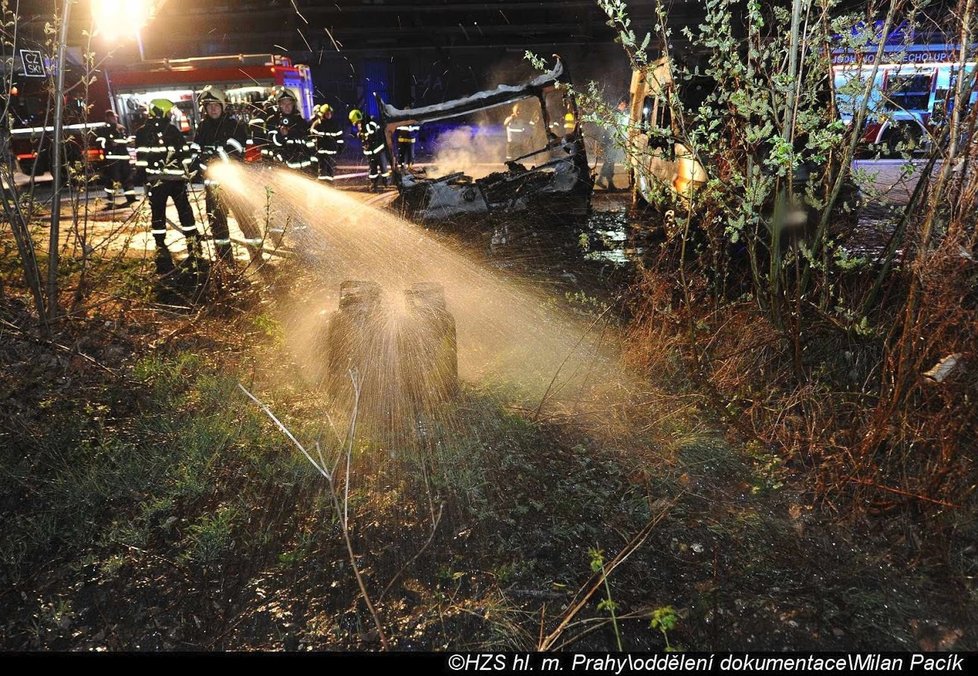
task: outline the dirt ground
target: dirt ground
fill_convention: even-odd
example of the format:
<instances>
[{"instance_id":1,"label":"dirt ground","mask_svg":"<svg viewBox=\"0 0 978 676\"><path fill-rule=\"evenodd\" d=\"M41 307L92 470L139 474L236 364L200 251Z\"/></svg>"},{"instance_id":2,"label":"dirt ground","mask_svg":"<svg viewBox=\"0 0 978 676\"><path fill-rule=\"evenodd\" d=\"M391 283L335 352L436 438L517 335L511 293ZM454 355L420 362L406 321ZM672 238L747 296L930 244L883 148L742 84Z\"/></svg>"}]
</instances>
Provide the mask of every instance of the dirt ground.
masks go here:
<instances>
[{"instance_id":1,"label":"dirt ground","mask_svg":"<svg viewBox=\"0 0 978 676\"><path fill-rule=\"evenodd\" d=\"M36 339L22 296L8 288L0 303L0 647L9 650L377 650L384 645L401 650L493 649L660 650L669 645L691 650L976 650L973 556L977 530L963 521L954 538L929 533L911 518L885 521L816 511L799 478L780 464L775 452L737 436L709 400L681 383L663 384L651 373L624 406L614 409L614 433L594 429L569 412L537 413L485 383L467 383L448 414L400 445L360 437L355 444L345 522L324 479L238 385L256 393L304 445L341 460L346 427L284 340L282 309L316 288L317 276L271 254L265 273L199 290L155 284L144 253L151 250L143 208L98 216L93 235L107 246L128 231L132 256L99 271L100 284L51 339ZM582 230L567 233L566 252L553 257L530 235L493 247L493 231L471 236L469 247L513 274L551 278L554 301L584 314L628 281L621 265L580 252ZM627 194L596 196L598 213L621 213ZM603 219L594 230L614 241L616 229ZM666 631L649 623L652 616L672 618ZM375 611L372 615L356 578L359 572Z\"/></svg>"}]
</instances>

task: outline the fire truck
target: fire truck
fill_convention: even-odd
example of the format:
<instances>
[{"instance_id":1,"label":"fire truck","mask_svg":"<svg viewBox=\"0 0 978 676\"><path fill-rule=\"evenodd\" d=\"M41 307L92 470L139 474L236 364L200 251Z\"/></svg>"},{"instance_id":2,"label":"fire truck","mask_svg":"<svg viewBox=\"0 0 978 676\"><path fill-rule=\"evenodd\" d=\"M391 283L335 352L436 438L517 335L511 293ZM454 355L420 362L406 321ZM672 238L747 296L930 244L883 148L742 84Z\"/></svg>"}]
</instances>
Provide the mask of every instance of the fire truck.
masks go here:
<instances>
[{"instance_id":1,"label":"fire truck","mask_svg":"<svg viewBox=\"0 0 978 676\"><path fill-rule=\"evenodd\" d=\"M152 99L163 98L174 101L173 121L183 133L191 134L200 122L200 113L196 104L197 95L207 85L219 85L226 93L232 113L246 120L259 114L264 103L272 98L277 90L285 86L297 93L300 112L307 120L312 116L313 89L309 66L294 65L289 58L277 55L250 54L147 61L134 64L123 69L113 69L106 73L112 108L119 114L120 122L132 132L140 126L148 104ZM261 150L249 148L248 160L257 159Z\"/></svg>"},{"instance_id":2,"label":"fire truck","mask_svg":"<svg viewBox=\"0 0 978 676\"><path fill-rule=\"evenodd\" d=\"M312 81L308 66L294 64L285 56L262 54L236 55L150 61L106 69L89 84L85 99L79 86L70 86L85 76L69 63L66 70L66 89L71 92L66 101L64 118L65 166L80 164L91 176L103 160L102 151L90 138L103 124L103 112L108 109L116 110L121 123L133 134L144 122L148 103L153 99L164 98L174 101L173 122L188 136L194 132L201 119L195 97L207 85L218 85L226 91L231 112L246 120L260 114L262 107L283 86L297 93L299 110L308 119L312 114ZM25 179L50 180L51 164L52 123L50 117L51 104L47 79L17 79L11 93L11 150ZM253 161L260 157L260 148L249 146L246 160Z\"/></svg>"},{"instance_id":3,"label":"fire truck","mask_svg":"<svg viewBox=\"0 0 978 676\"><path fill-rule=\"evenodd\" d=\"M6 110L5 131L9 131L9 151L14 161L15 178L18 185L34 180L44 181L52 179L53 103L50 73L43 77L28 77L14 59L14 70L4 76L8 106ZM64 166L93 166L102 159L101 150L91 143L91 134L104 125L100 114L92 113L91 100L107 105L108 97L104 82L97 79L89 83L87 87L82 86L85 75L77 64L66 62L65 67L65 92L63 111L64 151ZM50 59L45 59L45 67L51 69ZM1 94L0 103L4 102Z\"/></svg>"}]
</instances>

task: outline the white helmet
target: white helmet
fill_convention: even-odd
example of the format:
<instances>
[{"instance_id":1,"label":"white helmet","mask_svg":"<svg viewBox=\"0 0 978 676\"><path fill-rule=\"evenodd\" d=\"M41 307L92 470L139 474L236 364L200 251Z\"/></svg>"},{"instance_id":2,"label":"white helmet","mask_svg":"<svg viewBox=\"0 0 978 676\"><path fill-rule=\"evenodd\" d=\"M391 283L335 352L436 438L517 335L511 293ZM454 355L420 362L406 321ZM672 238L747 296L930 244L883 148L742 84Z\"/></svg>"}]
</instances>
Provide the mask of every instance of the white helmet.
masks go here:
<instances>
[{"instance_id":1,"label":"white helmet","mask_svg":"<svg viewBox=\"0 0 978 676\"><path fill-rule=\"evenodd\" d=\"M294 103L298 103L298 98L296 94L290 89L284 86L279 92L276 98L279 101L286 99L292 99Z\"/></svg>"},{"instance_id":2,"label":"white helmet","mask_svg":"<svg viewBox=\"0 0 978 676\"><path fill-rule=\"evenodd\" d=\"M226 95L223 90L212 85L207 85L200 93L198 96L198 102L203 108L207 103L216 102L222 105L222 107L226 107L227 103Z\"/></svg>"}]
</instances>

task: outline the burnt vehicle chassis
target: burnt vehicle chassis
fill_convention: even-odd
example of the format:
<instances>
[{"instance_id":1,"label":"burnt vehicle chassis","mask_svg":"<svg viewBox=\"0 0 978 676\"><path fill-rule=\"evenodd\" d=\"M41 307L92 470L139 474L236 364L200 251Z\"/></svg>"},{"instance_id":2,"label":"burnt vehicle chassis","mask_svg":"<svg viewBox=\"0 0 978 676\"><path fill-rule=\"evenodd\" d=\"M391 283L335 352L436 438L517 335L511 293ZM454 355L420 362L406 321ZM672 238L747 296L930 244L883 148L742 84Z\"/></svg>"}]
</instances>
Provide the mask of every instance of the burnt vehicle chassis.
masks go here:
<instances>
[{"instance_id":1,"label":"burnt vehicle chassis","mask_svg":"<svg viewBox=\"0 0 978 676\"><path fill-rule=\"evenodd\" d=\"M504 164L506 169L475 180L461 171L436 178L400 169L393 171L394 181L399 194L391 206L413 220L427 223L513 212L526 212L534 218L546 220L551 216L563 219L585 216L590 206L593 184L580 126L576 101L572 95L563 96L567 108L574 118L574 129L561 137L553 133L545 96L557 89L559 77L568 77L561 60L557 60L553 69L521 85L504 85L466 97L430 106L402 110L385 103L378 97L381 122L386 138L388 158L394 166L391 150L393 133L397 126L405 123L420 124L454 118L502 105L535 99L540 106L542 123L547 131L547 144ZM522 163L545 153L556 155L553 159L529 168Z\"/></svg>"}]
</instances>

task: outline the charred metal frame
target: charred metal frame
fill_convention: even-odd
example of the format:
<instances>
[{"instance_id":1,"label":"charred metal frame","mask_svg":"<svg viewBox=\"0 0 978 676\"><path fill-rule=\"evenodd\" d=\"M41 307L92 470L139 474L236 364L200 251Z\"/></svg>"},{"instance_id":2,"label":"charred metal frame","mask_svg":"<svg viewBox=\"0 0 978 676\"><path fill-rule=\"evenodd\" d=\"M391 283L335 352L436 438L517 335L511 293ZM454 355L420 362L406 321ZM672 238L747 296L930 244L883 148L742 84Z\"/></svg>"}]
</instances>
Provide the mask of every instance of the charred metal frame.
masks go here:
<instances>
[{"instance_id":1,"label":"charred metal frame","mask_svg":"<svg viewBox=\"0 0 978 676\"><path fill-rule=\"evenodd\" d=\"M402 110L386 103L375 93L385 140L385 152L404 206L423 220L440 220L464 214L489 213L500 210L524 210L550 198L562 199L565 203L552 205L560 212L573 214L588 211L593 185L581 131L578 106L574 94L563 92L567 107L574 117L574 130L561 138L551 131L551 120L546 101L547 94L560 89L560 79L569 80L569 73L558 57L553 69L519 85L503 85L465 97L430 106ZM392 150L394 133L397 126L405 123L420 124L454 118L527 99L536 99L541 108L541 118L547 137L546 145L506 162L506 170L474 181L460 171L433 180L404 172L395 164ZM562 149L568 154L528 169L519 162L541 153ZM459 207L453 210L451 203L434 209L428 208L435 195L459 197ZM566 179L558 186L561 171ZM499 199L509 193L514 196L509 199Z\"/></svg>"}]
</instances>

